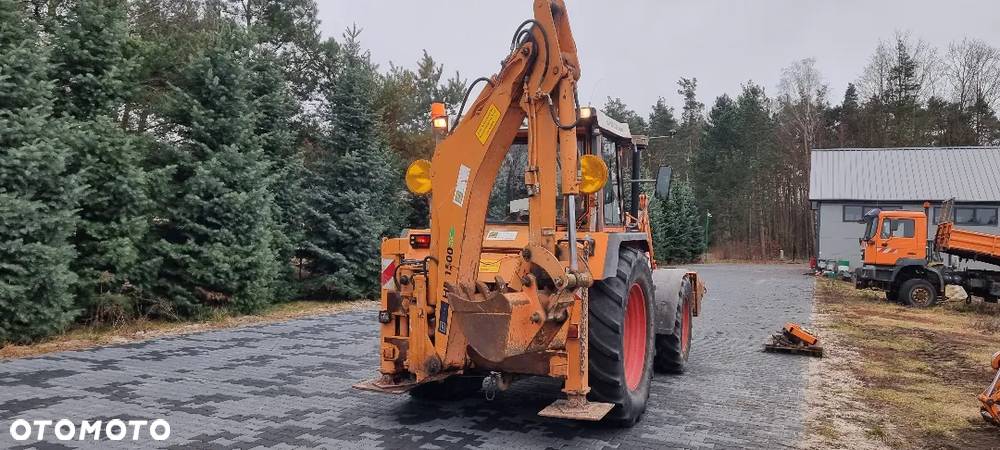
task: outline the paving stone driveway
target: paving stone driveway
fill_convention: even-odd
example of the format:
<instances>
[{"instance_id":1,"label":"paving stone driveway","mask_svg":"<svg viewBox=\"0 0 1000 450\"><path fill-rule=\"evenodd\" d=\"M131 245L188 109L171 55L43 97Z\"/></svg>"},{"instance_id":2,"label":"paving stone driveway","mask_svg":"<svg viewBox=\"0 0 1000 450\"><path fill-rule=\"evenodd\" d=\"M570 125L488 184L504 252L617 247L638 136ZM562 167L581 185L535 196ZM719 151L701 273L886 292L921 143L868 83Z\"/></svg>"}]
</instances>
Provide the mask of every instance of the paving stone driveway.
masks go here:
<instances>
[{"instance_id":1,"label":"paving stone driveway","mask_svg":"<svg viewBox=\"0 0 1000 450\"><path fill-rule=\"evenodd\" d=\"M100 441L100 446L146 447L248 448L259 447L392 448L777 448L794 446L801 431L806 362L803 357L760 352L763 340L786 321L807 322L811 309L812 279L801 275L802 266L708 265L696 267L710 286L702 317L696 320L689 372L680 376L658 375L653 382L649 408L641 422L630 430L540 418L534 414L557 396L559 386L546 380L523 381L490 402L478 397L451 403L428 403L351 389L353 382L373 376L376 365L376 325L373 310L198 334L0 363L0 447L62 448L98 444L91 441L56 441L48 428L45 441L14 442L8 429L15 419L90 420L167 418L172 430L168 440Z\"/></svg>"}]
</instances>

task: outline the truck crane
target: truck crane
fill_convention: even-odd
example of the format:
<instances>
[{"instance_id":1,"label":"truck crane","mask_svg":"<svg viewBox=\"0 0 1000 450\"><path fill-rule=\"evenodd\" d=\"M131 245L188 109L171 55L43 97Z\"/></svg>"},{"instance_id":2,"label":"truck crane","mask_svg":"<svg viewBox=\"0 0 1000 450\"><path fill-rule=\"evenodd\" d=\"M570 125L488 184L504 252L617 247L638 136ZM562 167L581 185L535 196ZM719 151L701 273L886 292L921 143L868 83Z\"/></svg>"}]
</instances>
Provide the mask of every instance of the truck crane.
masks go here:
<instances>
[{"instance_id":1,"label":"truck crane","mask_svg":"<svg viewBox=\"0 0 1000 450\"><path fill-rule=\"evenodd\" d=\"M925 211L885 211L874 209L865 214L866 230L861 240L864 264L854 272L855 285L859 289L872 288L885 291L888 299L917 307L933 306L944 294L946 285L959 285L970 295L980 296L989 302L996 302L1000 296L1000 271L981 269L954 269L942 263L939 257L941 252L971 260L1000 265L1000 236L955 228L952 218L953 201L947 201L941 208L934 240L929 244L927 238L929 202L925 204Z\"/></svg>"},{"instance_id":2,"label":"truck crane","mask_svg":"<svg viewBox=\"0 0 1000 450\"><path fill-rule=\"evenodd\" d=\"M657 195L669 192L670 169L663 166L654 181L640 179L640 156L648 140L593 108L579 106L577 91L581 68L564 0L534 0L534 17L518 26L498 73L473 83L455 117L448 117L442 104L432 105L433 129L439 138L431 161L417 160L406 170L406 188L429 199L430 228L404 230L401 237L384 239L381 249L382 264L378 377L355 385L358 389L436 399L483 389L493 392L505 389L515 380L529 375L561 379L564 396L538 412L542 416L593 421L604 420L626 426L634 424L646 408L653 371L683 372L691 348L692 318L698 315L704 286L697 273L681 269L658 269L654 259L648 210L650 199L640 192L642 183L655 181ZM475 83L485 84L478 96L468 104Z\"/></svg>"}]
</instances>

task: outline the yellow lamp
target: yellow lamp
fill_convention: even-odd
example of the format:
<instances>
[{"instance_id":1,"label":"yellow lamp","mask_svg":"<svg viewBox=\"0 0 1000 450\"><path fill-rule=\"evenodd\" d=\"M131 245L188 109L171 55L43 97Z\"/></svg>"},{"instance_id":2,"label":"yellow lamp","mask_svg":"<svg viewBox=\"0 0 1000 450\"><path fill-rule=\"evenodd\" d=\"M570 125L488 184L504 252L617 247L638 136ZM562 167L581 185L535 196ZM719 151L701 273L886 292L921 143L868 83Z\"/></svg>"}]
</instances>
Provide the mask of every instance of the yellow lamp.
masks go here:
<instances>
[{"instance_id":1,"label":"yellow lamp","mask_svg":"<svg viewBox=\"0 0 1000 450\"><path fill-rule=\"evenodd\" d=\"M582 155L579 160L581 170L580 191L586 194L592 194L602 189L608 181L608 168L604 161L599 157L595 155Z\"/></svg>"},{"instance_id":2,"label":"yellow lamp","mask_svg":"<svg viewBox=\"0 0 1000 450\"><path fill-rule=\"evenodd\" d=\"M431 163L423 159L418 159L409 165L406 171L405 178L406 185L409 191L418 195L423 195L429 193L432 187L431 182Z\"/></svg>"}]
</instances>

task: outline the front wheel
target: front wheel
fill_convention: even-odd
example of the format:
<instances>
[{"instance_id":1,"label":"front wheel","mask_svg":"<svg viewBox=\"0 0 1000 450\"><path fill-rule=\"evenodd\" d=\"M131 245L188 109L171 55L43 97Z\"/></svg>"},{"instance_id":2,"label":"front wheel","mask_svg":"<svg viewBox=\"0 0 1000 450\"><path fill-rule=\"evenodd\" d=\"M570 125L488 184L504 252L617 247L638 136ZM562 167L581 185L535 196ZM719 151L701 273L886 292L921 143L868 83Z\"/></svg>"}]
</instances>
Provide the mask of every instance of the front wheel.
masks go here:
<instances>
[{"instance_id":1,"label":"front wheel","mask_svg":"<svg viewBox=\"0 0 1000 450\"><path fill-rule=\"evenodd\" d=\"M654 361L654 368L659 372L678 374L685 372L691 344L693 311L691 302L693 290L689 281L686 277L679 292L680 297L677 308L673 333L657 335L656 340L656 355Z\"/></svg>"},{"instance_id":2,"label":"front wheel","mask_svg":"<svg viewBox=\"0 0 1000 450\"><path fill-rule=\"evenodd\" d=\"M588 303L589 315L589 364L590 398L595 401L613 403L616 407L608 414L607 419L622 426L633 426L645 410L651 381L654 350L653 307L653 293L650 268L647 257L636 249L621 248L616 275L597 282L589 291Z\"/></svg>"},{"instance_id":3,"label":"front wheel","mask_svg":"<svg viewBox=\"0 0 1000 450\"><path fill-rule=\"evenodd\" d=\"M906 281L900 286L899 294L902 301L909 306L923 308L933 306L937 301L937 291L932 283L923 279L915 278Z\"/></svg>"}]
</instances>

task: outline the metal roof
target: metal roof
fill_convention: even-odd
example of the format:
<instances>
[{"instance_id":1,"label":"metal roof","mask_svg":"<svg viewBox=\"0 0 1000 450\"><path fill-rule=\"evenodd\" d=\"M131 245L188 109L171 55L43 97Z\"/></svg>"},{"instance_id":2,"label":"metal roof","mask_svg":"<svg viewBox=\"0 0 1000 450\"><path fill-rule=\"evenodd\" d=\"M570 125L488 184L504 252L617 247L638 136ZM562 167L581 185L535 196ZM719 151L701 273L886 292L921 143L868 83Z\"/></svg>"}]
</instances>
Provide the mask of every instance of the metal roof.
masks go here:
<instances>
[{"instance_id":1,"label":"metal roof","mask_svg":"<svg viewBox=\"0 0 1000 450\"><path fill-rule=\"evenodd\" d=\"M983 147L884 148L814 149L811 154L810 200L934 201L954 198L958 201L973 202L1000 202L1000 146Z\"/></svg>"}]
</instances>

